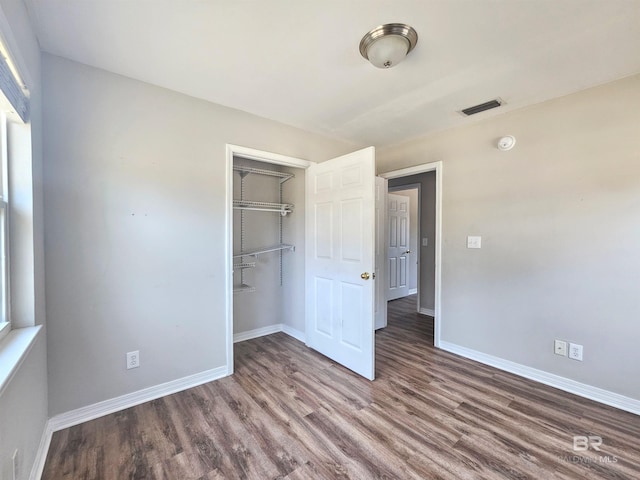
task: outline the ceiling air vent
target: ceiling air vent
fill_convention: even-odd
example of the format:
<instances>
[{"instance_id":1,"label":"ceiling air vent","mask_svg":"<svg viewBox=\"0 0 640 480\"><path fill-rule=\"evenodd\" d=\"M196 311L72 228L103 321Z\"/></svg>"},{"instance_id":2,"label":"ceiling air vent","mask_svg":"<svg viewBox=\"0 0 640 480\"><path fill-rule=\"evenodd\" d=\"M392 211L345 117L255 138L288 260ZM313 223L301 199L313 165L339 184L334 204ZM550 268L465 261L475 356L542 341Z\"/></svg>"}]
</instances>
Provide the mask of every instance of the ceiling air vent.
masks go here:
<instances>
[{"instance_id":1,"label":"ceiling air vent","mask_svg":"<svg viewBox=\"0 0 640 480\"><path fill-rule=\"evenodd\" d=\"M467 116L473 115L481 112L501 106L504 103L499 99L494 99L487 102L481 104L466 108L461 110L461 113Z\"/></svg>"}]
</instances>

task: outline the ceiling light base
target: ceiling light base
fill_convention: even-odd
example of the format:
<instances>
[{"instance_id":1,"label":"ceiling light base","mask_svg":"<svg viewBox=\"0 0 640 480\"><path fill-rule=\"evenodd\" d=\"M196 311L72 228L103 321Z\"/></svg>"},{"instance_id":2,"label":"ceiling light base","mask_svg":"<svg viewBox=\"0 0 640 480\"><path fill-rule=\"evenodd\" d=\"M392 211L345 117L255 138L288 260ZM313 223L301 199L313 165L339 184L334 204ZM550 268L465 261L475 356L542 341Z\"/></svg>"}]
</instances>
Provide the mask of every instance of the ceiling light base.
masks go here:
<instances>
[{"instance_id":1,"label":"ceiling light base","mask_svg":"<svg viewBox=\"0 0 640 480\"><path fill-rule=\"evenodd\" d=\"M405 24L397 23L391 23L378 26L371 30L362 38L359 48L361 55L375 66L379 68L390 68L401 62L416 46L418 39L417 32L411 27Z\"/></svg>"}]
</instances>

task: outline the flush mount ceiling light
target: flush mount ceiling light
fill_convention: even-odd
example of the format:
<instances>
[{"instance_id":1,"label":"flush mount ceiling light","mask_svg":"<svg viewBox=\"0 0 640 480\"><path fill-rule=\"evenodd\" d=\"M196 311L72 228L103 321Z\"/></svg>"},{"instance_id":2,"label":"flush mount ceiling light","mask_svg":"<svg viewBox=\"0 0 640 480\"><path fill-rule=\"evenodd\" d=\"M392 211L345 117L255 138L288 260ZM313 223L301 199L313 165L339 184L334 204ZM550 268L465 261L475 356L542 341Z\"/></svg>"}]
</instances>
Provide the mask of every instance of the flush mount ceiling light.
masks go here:
<instances>
[{"instance_id":1,"label":"flush mount ceiling light","mask_svg":"<svg viewBox=\"0 0 640 480\"><path fill-rule=\"evenodd\" d=\"M362 38L359 48L361 55L375 66L379 68L390 68L401 62L416 46L418 39L417 32L411 27L405 24L397 23L391 23L378 26L371 30Z\"/></svg>"}]
</instances>

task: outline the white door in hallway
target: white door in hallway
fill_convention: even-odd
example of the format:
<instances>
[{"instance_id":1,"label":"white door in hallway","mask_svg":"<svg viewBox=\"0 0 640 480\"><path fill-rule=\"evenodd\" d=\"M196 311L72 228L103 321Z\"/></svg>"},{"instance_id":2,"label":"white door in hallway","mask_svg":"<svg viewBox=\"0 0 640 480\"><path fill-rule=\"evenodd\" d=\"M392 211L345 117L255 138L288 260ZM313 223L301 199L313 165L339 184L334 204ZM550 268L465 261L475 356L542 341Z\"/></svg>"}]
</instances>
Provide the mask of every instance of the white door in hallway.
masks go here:
<instances>
[{"instance_id":1,"label":"white door in hallway","mask_svg":"<svg viewBox=\"0 0 640 480\"><path fill-rule=\"evenodd\" d=\"M373 146L353 153L310 166L306 174L306 339L307 345L368 379L374 379L374 301L375 283L374 278L375 206L375 151Z\"/></svg>"},{"instance_id":2,"label":"white door in hallway","mask_svg":"<svg viewBox=\"0 0 640 480\"><path fill-rule=\"evenodd\" d=\"M388 280L387 293L387 300L392 300L410 295L409 294L408 273L408 265L410 249L410 238L409 234L410 230L410 197L391 193L387 195L388 211L387 213L388 225L387 276Z\"/></svg>"}]
</instances>

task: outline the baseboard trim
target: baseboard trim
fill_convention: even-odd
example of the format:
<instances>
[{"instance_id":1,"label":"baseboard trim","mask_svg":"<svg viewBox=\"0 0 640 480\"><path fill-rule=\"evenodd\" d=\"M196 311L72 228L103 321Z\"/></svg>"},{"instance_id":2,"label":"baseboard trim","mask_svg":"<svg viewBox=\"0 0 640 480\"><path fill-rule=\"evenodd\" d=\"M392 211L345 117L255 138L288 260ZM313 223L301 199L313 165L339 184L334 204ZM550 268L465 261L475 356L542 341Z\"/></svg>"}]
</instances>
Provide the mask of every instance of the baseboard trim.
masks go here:
<instances>
[{"instance_id":1,"label":"baseboard trim","mask_svg":"<svg viewBox=\"0 0 640 480\"><path fill-rule=\"evenodd\" d=\"M227 365L195 374L134 392L118 397L100 402L52 417L48 422L53 432L76 425L159 398L168 395L175 393L227 376L228 372Z\"/></svg>"},{"instance_id":2,"label":"baseboard trim","mask_svg":"<svg viewBox=\"0 0 640 480\"><path fill-rule=\"evenodd\" d=\"M419 313L425 315L434 317L435 315L435 313L433 309L421 308L419 309Z\"/></svg>"},{"instance_id":3,"label":"baseboard trim","mask_svg":"<svg viewBox=\"0 0 640 480\"><path fill-rule=\"evenodd\" d=\"M304 333L288 325L282 323L243 332L234 335L234 343L236 343L276 333L282 332L304 343L305 343L306 337Z\"/></svg>"},{"instance_id":4,"label":"baseboard trim","mask_svg":"<svg viewBox=\"0 0 640 480\"><path fill-rule=\"evenodd\" d=\"M283 331L282 324L276 324L272 325L234 334L233 338L234 343L245 341Z\"/></svg>"},{"instance_id":5,"label":"baseboard trim","mask_svg":"<svg viewBox=\"0 0 640 480\"><path fill-rule=\"evenodd\" d=\"M48 420L45 425L41 438L32 467L29 477L30 480L40 480L43 472L53 432L51 428L50 421Z\"/></svg>"},{"instance_id":6,"label":"baseboard trim","mask_svg":"<svg viewBox=\"0 0 640 480\"><path fill-rule=\"evenodd\" d=\"M530 367L451 343L444 341L440 341L440 348L447 351L464 357L534 381L607 405L638 415L640 415L640 400L638 400L583 383Z\"/></svg>"},{"instance_id":7,"label":"baseboard trim","mask_svg":"<svg viewBox=\"0 0 640 480\"><path fill-rule=\"evenodd\" d=\"M299 341L303 343L306 343L306 337L305 333L296 329L285 324L282 324L282 332L283 332Z\"/></svg>"}]
</instances>

